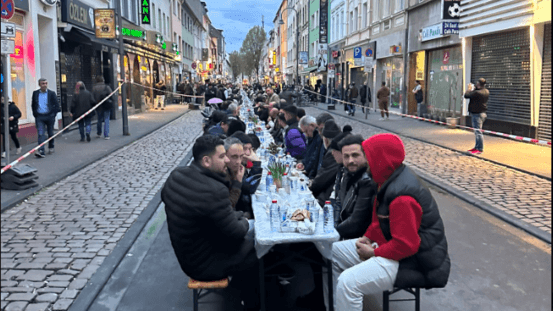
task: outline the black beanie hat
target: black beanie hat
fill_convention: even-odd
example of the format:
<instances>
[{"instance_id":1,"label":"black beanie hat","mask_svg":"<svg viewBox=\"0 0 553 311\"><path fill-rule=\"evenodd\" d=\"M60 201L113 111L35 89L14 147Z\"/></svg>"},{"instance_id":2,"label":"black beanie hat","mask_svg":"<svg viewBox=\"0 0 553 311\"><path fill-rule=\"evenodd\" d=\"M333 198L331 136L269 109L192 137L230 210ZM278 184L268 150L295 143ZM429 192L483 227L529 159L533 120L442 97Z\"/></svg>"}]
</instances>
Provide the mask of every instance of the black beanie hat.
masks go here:
<instances>
[{"instance_id":1,"label":"black beanie hat","mask_svg":"<svg viewBox=\"0 0 553 311\"><path fill-rule=\"evenodd\" d=\"M284 111L294 115L295 116L297 116L297 107L292 105L287 105L289 106L286 106L282 108Z\"/></svg>"},{"instance_id":2,"label":"black beanie hat","mask_svg":"<svg viewBox=\"0 0 553 311\"><path fill-rule=\"evenodd\" d=\"M339 142L344 138L352 134L349 132L343 132L334 137L333 139L329 145L328 149L333 150L341 151L341 148L339 148Z\"/></svg>"},{"instance_id":3,"label":"black beanie hat","mask_svg":"<svg viewBox=\"0 0 553 311\"><path fill-rule=\"evenodd\" d=\"M338 126L334 121L335 120L327 120L325 123L323 130L322 135L327 138L332 139L339 135L341 132L340 128Z\"/></svg>"},{"instance_id":4,"label":"black beanie hat","mask_svg":"<svg viewBox=\"0 0 553 311\"><path fill-rule=\"evenodd\" d=\"M238 131L234 133L231 136L239 139L242 143L243 144L252 144L252 141L250 137L242 131Z\"/></svg>"}]
</instances>

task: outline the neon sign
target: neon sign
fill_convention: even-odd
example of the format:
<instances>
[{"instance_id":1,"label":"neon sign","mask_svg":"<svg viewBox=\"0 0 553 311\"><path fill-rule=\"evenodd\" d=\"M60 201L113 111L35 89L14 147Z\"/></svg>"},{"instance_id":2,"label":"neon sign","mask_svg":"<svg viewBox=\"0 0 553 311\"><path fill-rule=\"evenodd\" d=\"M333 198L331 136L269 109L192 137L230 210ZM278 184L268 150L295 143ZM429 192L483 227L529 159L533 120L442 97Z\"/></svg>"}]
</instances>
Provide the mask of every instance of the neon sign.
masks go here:
<instances>
[{"instance_id":1,"label":"neon sign","mask_svg":"<svg viewBox=\"0 0 553 311\"><path fill-rule=\"evenodd\" d=\"M150 1L148 0L142 0L141 8L142 24L150 24L150 10L149 12L150 6Z\"/></svg>"}]
</instances>

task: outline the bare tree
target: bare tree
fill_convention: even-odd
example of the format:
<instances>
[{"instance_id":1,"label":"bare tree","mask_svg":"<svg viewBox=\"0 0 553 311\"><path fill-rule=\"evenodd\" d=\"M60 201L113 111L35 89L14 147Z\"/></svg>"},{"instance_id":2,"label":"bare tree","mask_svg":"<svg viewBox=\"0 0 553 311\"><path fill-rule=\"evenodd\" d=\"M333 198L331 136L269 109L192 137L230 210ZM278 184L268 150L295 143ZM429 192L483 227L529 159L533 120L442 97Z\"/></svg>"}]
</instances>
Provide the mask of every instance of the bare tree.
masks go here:
<instances>
[{"instance_id":1,"label":"bare tree","mask_svg":"<svg viewBox=\"0 0 553 311\"><path fill-rule=\"evenodd\" d=\"M261 26L255 26L250 29L244 41L240 50L241 54L243 54L245 62L244 68L249 77L254 71L259 78L259 66L263 52L263 50L266 40L266 34L264 30Z\"/></svg>"}]
</instances>

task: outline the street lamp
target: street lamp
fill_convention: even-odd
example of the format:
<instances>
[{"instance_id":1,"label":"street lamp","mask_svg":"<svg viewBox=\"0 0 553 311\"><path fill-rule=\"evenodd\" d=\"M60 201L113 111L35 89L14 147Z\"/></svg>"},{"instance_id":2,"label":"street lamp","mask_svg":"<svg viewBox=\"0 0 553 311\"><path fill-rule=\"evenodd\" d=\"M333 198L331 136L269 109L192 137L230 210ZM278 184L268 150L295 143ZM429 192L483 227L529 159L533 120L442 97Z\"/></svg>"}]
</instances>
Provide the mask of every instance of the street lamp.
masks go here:
<instances>
[{"instance_id":1,"label":"street lamp","mask_svg":"<svg viewBox=\"0 0 553 311\"><path fill-rule=\"evenodd\" d=\"M284 25L284 20L283 22L282 14L287 10L293 10L295 13L296 20L297 24L296 41L296 76L294 85L295 84L299 84L298 80L299 74L299 68L298 70L299 64L299 27L298 12L294 8L288 7L290 8L285 8L281 13L279 23L279 25Z\"/></svg>"}]
</instances>

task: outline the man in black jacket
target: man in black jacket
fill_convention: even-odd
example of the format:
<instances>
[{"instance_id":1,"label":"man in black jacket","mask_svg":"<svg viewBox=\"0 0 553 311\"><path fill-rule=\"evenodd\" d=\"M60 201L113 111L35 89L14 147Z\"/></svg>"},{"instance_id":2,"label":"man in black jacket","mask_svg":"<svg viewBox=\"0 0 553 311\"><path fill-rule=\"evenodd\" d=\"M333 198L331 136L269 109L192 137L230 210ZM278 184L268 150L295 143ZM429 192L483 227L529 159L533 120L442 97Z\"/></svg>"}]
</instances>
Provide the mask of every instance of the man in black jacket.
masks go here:
<instances>
[{"instance_id":1,"label":"man in black jacket","mask_svg":"<svg viewBox=\"0 0 553 311\"><path fill-rule=\"evenodd\" d=\"M333 189L337 173L339 168L339 164L335 160L329 148L329 146L333 139L341 133L340 129L333 120L326 120L322 134L325 151L321 166L317 172L316 176L312 181L309 188L321 206L324 206L324 202L329 199Z\"/></svg>"},{"instance_id":2,"label":"man in black jacket","mask_svg":"<svg viewBox=\"0 0 553 311\"><path fill-rule=\"evenodd\" d=\"M171 243L182 270L191 278L203 281L219 280L232 275L231 288L235 284L256 285L257 260L253 239L246 238L250 225L243 216L243 212L234 211L229 198L229 185L225 174L229 160L226 154L223 142L220 138L212 135L205 135L197 138L192 150L194 160L190 166L176 168L166 181L161 194L167 216L167 222ZM242 291L242 298L247 305L259 295L247 291ZM232 182L241 183L241 178ZM250 279L246 280L246 274Z\"/></svg>"},{"instance_id":3,"label":"man in black jacket","mask_svg":"<svg viewBox=\"0 0 553 311\"><path fill-rule=\"evenodd\" d=\"M371 91L366 82L364 82L359 91L360 99L361 102L363 107L362 110L363 113L365 113L365 108L367 101L367 97L370 104L372 102L371 95ZM370 106L369 104L368 112L369 114L370 112Z\"/></svg>"},{"instance_id":4,"label":"man in black jacket","mask_svg":"<svg viewBox=\"0 0 553 311\"><path fill-rule=\"evenodd\" d=\"M79 91L73 95L70 111L70 115L76 120L97 104L92 93L89 92L86 88L84 82L78 80L77 87ZM82 119L78 121L78 125L81 138L80 141L83 142L85 141L85 126L86 128L86 139L89 143L91 140L90 136L91 128L91 113Z\"/></svg>"},{"instance_id":5,"label":"man in black jacket","mask_svg":"<svg viewBox=\"0 0 553 311\"><path fill-rule=\"evenodd\" d=\"M486 87L486 81L484 78L480 78L475 86L470 82L468 86L468 91L464 95L464 97L470 99L468 110L470 112L472 120L472 126L475 130L475 137L476 143L473 149L468 150L468 153L475 154L481 154L483 151L483 135L482 131L483 124L486 118L487 104L489 97L489 91Z\"/></svg>"},{"instance_id":6,"label":"man in black jacket","mask_svg":"<svg viewBox=\"0 0 553 311\"><path fill-rule=\"evenodd\" d=\"M339 200L341 208L336 228L342 239L350 239L362 237L371 222L372 216L372 203L377 190L376 185L367 172L367 162L362 147L363 137L359 135L348 135L337 142L337 146L341 153L343 165L345 170L337 193L337 199Z\"/></svg>"},{"instance_id":7,"label":"man in black jacket","mask_svg":"<svg viewBox=\"0 0 553 311\"><path fill-rule=\"evenodd\" d=\"M42 144L46 139L46 130L50 139L55 134L53 133L56 114L61 111L55 92L47 88L49 82L44 78L40 78L38 84L39 82L40 89L33 92L32 97L32 110L36 125L38 137L38 145ZM43 145L35 154L36 157L41 158L45 158L45 148ZM49 141L49 152L50 154L54 153L54 141L53 139Z\"/></svg>"}]
</instances>

